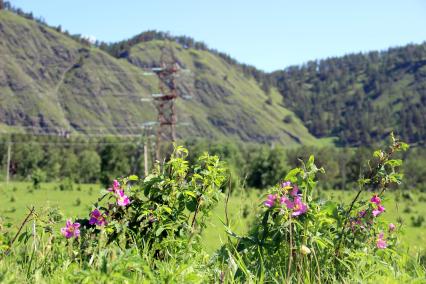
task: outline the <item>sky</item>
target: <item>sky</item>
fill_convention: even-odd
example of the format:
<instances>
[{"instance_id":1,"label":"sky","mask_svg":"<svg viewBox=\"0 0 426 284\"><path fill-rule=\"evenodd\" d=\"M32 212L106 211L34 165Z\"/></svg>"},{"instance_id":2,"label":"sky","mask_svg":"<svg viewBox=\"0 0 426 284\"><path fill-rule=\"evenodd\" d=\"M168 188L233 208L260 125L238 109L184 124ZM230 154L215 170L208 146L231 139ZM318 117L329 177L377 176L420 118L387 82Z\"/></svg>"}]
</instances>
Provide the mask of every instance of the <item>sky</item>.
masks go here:
<instances>
[{"instance_id":1,"label":"sky","mask_svg":"<svg viewBox=\"0 0 426 284\"><path fill-rule=\"evenodd\" d=\"M302 64L310 60L342 55L355 52L364 52L372 50L381 50L410 43L421 43L426 41L426 0L255 0L149 0L122 0L118 1L104 0L11 0L12 4L45 19L48 24L56 26L60 25L73 34L80 34L108 42L112 42L129 38L143 31L150 30L168 31L173 35L185 35L206 43L210 47L226 53L243 63L253 65L265 71L273 71L297 64Z\"/></svg>"}]
</instances>

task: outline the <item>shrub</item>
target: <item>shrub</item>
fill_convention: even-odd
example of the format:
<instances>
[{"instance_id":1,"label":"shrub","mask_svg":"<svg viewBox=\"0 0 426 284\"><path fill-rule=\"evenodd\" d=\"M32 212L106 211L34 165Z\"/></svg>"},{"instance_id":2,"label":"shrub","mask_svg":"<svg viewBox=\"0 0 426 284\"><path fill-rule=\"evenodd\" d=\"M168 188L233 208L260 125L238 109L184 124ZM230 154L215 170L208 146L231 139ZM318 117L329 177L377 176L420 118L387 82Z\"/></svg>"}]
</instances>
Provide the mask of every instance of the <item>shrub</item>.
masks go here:
<instances>
[{"instance_id":1,"label":"shrub","mask_svg":"<svg viewBox=\"0 0 426 284\"><path fill-rule=\"evenodd\" d=\"M74 183L72 179L68 178L65 178L59 185L59 190L62 191L73 191L74 187Z\"/></svg>"},{"instance_id":2,"label":"shrub","mask_svg":"<svg viewBox=\"0 0 426 284\"><path fill-rule=\"evenodd\" d=\"M402 161L391 159L395 153L406 149L407 145L397 141L392 136L392 144L386 152L376 151L363 178L359 180L359 192L348 206L343 206L331 201L325 203L314 200L312 196L317 184L315 176L324 170L314 165L314 156L310 157L307 163L302 163L301 167L291 170L287 175L284 182L274 187L263 204L263 212L256 220L250 233L245 236L238 236L229 229L229 233L235 240L223 247L220 256L221 261L236 264L234 271L228 271L232 276L243 282L250 282L259 279L268 282L340 282L351 276L357 264L371 256L391 260L395 253L392 249L396 243L395 225L386 225L380 220L380 216L385 210L381 202L387 189L393 185L400 183L402 175L397 173ZM369 200L360 200L361 193L370 189L376 193Z\"/></svg>"},{"instance_id":3,"label":"shrub","mask_svg":"<svg viewBox=\"0 0 426 284\"><path fill-rule=\"evenodd\" d=\"M283 120L285 122L283 123L289 124L293 122L293 117L290 113L289 115L286 115Z\"/></svg>"},{"instance_id":4,"label":"shrub","mask_svg":"<svg viewBox=\"0 0 426 284\"><path fill-rule=\"evenodd\" d=\"M35 189L40 189L40 184L45 181L46 177L46 176L45 172L39 169L35 169L32 173L31 178L34 190Z\"/></svg>"},{"instance_id":5,"label":"shrub","mask_svg":"<svg viewBox=\"0 0 426 284\"><path fill-rule=\"evenodd\" d=\"M414 227L421 227L423 223L425 220L423 216L415 216L417 217L412 216L411 219L413 228Z\"/></svg>"},{"instance_id":6,"label":"shrub","mask_svg":"<svg viewBox=\"0 0 426 284\"><path fill-rule=\"evenodd\" d=\"M87 248L84 252L89 255L94 247L116 243L129 248L135 245L141 250L148 249L153 252L156 258L162 259L172 252L177 253L197 243L200 238L196 237L206 225L205 219L218 202L221 194L220 188L225 179L225 170L217 156L211 156L205 153L198 159L198 163L190 167L186 161L187 150L181 147L176 147L171 159L161 168L158 164L153 173L142 180L135 176L131 176L114 182L95 205L88 219L78 220L79 227L73 227L72 221L66 226L64 232L74 232L78 229L81 233L81 240L74 240L83 248ZM63 233L67 238L76 237L80 234L75 235ZM103 244L101 240L106 240Z\"/></svg>"}]
</instances>

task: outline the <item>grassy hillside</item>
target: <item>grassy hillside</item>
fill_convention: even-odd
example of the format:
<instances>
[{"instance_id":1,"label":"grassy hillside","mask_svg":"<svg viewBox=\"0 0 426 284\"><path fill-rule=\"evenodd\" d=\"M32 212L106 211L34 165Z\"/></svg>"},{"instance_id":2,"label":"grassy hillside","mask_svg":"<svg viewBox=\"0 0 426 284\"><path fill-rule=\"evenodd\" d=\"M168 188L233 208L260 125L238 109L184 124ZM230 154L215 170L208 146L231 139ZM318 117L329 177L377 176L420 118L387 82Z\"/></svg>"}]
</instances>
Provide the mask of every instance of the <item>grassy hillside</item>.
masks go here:
<instances>
[{"instance_id":1,"label":"grassy hillside","mask_svg":"<svg viewBox=\"0 0 426 284\"><path fill-rule=\"evenodd\" d=\"M2 56L0 72L0 91L1 97L0 120L3 124L42 127L51 132L50 128L69 128L77 130L95 127L109 128L115 126L131 126L152 118L155 114L151 107L146 107L142 113L140 98L148 96L156 82L156 77L144 78L139 70L125 61L120 61L97 49L84 46L65 36L51 29L20 17L8 12L0 12L0 52Z\"/></svg>"},{"instance_id":2,"label":"grassy hillside","mask_svg":"<svg viewBox=\"0 0 426 284\"><path fill-rule=\"evenodd\" d=\"M269 94L262 90L259 83L252 77L243 74L237 66L229 64L223 59L206 50L186 49L176 43L167 44L163 41L154 40L133 46L130 50L127 60L139 67L153 65L160 57L161 47L174 48L174 53L181 65L190 70L189 74L182 74L183 91L194 97L188 101L178 101L178 111L182 121L190 121L193 125L193 134L201 133L203 137L214 137L218 131L222 135L237 137L245 141L258 141L262 142L275 141L291 144L300 143L307 144L315 141L301 122L293 113L280 105L279 94L274 88ZM285 116L292 116L291 122L284 123Z\"/></svg>"},{"instance_id":3,"label":"grassy hillside","mask_svg":"<svg viewBox=\"0 0 426 284\"><path fill-rule=\"evenodd\" d=\"M0 69L0 127L7 128L11 126L37 126L36 131L50 132L61 128L65 128L86 133L137 133L137 128L142 122L156 120L156 111L152 104L140 100L158 91L158 82L156 76L144 76L145 71L141 68L147 65L154 65L160 60L160 51L166 41L153 41L133 46L128 58L117 59L97 48L84 45L55 30L3 10L0 14L0 53L2 57ZM183 87L194 99L190 101L178 101L178 116L180 121L192 123L191 127L180 128L180 137L189 135L207 137L215 139L227 137L254 142L274 142L289 145L316 143L316 140L293 113L281 105L278 91L273 89L267 94L252 76L245 75L234 65L228 63L220 57L208 51L202 51L190 48L186 49L175 43L172 47L182 65L190 71L187 79L184 78Z\"/></svg>"}]
</instances>

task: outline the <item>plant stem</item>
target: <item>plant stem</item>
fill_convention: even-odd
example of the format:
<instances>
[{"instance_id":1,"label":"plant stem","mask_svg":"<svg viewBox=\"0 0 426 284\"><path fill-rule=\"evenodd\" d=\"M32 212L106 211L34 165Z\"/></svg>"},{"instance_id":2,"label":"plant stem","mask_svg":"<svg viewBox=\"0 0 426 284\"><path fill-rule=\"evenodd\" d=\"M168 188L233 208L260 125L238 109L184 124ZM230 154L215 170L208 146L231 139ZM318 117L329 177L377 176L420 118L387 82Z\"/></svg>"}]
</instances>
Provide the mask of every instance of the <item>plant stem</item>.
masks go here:
<instances>
[{"instance_id":1,"label":"plant stem","mask_svg":"<svg viewBox=\"0 0 426 284\"><path fill-rule=\"evenodd\" d=\"M10 251L14 242L15 242L20 233L25 225L29 220L30 216L32 216L34 212L34 205L30 210L30 211L24 220L21 224L19 228L17 233L16 233L14 237L11 241L9 245L9 247L5 253L7 255Z\"/></svg>"},{"instance_id":2,"label":"plant stem","mask_svg":"<svg viewBox=\"0 0 426 284\"><path fill-rule=\"evenodd\" d=\"M290 232L289 237L290 235L289 250L289 258L288 262L287 279L287 283L290 283L290 277L292 262L293 253L292 234L292 223L291 214L290 216Z\"/></svg>"},{"instance_id":3,"label":"plant stem","mask_svg":"<svg viewBox=\"0 0 426 284\"><path fill-rule=\"evenodd\" d=\"M197 203L195 211L193 217L191 224L192 230L196 229L195 228L195 224L196 218L198 214L201 201L201 199L202 195L199 195L197 199Z\"/></svg>"}]
</instances>

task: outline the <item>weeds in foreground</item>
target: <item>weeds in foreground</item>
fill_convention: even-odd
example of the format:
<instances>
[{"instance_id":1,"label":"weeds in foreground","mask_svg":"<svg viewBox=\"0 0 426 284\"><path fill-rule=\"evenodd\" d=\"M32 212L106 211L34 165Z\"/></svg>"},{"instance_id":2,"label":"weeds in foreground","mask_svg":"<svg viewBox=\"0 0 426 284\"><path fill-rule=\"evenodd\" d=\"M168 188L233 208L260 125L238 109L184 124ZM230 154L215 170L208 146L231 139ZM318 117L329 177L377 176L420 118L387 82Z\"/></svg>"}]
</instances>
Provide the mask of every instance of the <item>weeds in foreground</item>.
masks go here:
<instances>
[{"instance_id":1,"label":"weeds in foreground","mask_svg":"<svg viewBox=\"0 0 426 284\"><path fill-rule=\"evenodd\" d=\"M261 205L263 211L254 222L248 234L241 236L235 234L225 220L225 228L229 235L228 242L211 257L202 250L202 232L206 225L206 218L222 197L227 172L217 157L205 154L200 157L197 164L190 166L186 160L187 153L184 148L177 147L170 160L162 168L156 167L152 174L143 179L133 176L114 182L110 189L104 191L86 219L68 220L60 232L54 229L62 217L56 209L38 213L31 209L16 234L11 234L7 224L0 223L0 281L8 283L19 282L82 282L113 283L117 282L176 283L280 283L363 282L386 279L423 283L426 276L421 256L417 260L401 250L398 241L399 226L382 222L381 217L386 211L382 203L388 189L400 183L402 176L399 171L402 161L393 158L395 153L405 150L407 146L392 137L391 144L386 151L376 151L364 175L359 181L359 191L349 205L345 206L332 201L315 200L312 195L317 185L316 175L324 170L316 167L314 157L288 173L283 182L273 188ZM361 194L364 190L371 193L368 200L361 200Z\"/></svg>"}]
</instances>

